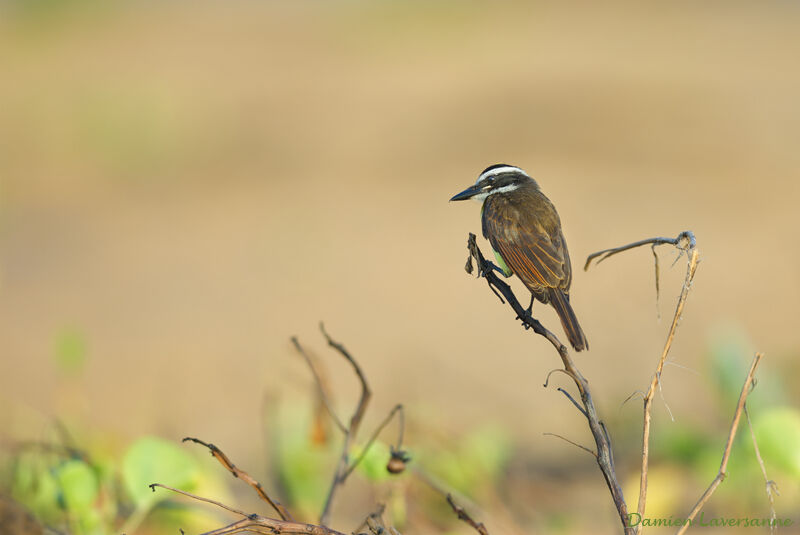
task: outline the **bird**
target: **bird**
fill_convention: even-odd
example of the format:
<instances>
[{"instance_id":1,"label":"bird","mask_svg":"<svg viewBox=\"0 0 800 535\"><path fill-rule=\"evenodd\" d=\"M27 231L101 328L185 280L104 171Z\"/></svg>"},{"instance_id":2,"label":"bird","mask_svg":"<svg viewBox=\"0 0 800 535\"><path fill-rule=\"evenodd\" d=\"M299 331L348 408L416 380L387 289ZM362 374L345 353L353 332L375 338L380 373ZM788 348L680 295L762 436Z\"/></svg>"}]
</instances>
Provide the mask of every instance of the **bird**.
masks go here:
<instances>
[{"instance_id":1,"label":"bird","mask_svg":"<svg viewBox=\"0 0 800 535\"><path fill-rule=\"evenodd\" d=\"M494 164L481 171L475 184L452 197L449 201L475 200L482 203L482 233L490 243L499 267L505 277L517 276L532 294L530 312L535 299L554 308L571 345L577 351L588 350L588 342L571 305L569 293L572 277L571 263L559 216L554 206L541 190L537 182L519 167L506 164Z\"/></svg>"}]
</instances>

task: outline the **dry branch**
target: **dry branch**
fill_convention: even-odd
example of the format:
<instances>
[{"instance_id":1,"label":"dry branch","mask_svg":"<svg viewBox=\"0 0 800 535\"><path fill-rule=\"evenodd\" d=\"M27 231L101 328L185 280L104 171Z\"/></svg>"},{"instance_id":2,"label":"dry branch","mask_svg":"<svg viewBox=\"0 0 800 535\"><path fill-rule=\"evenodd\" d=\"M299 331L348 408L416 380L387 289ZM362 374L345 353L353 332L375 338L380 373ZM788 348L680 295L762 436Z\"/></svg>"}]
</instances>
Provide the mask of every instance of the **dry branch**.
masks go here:
<instances>
[{"instance_id":1,"label":"dry branch","mask_svg":"<svg viewBox=\"0 0 800 535\"><path fill-rule=\"evenodd\" d=\"M342 344L332 339L325 329L323 323L320 323L320 330L330 347L336 350L351 366L359 381L360 387L360 397L347 425L337 416L323 387L322 381L313 361L295 336L291 340L298 352L303 356L313 375L320 395L329 413L344 436L340 455L326 498L319 520L320 525L326 525L329 520L334 499L338 490L364 458L382 430L388 425L395 415L398 415L399 425L398 440L396 446L392 446L392 460L402 464L409 460L402 448L402 443L404 430L403 405L396 405L373 433L362 449L361 454L354 460L350 462L350 452L372 395L366 377L357 361Z\"/></svg>"},{"instance_id":2,"label":"dry branch","mask_svg":"<svg viewBox=\"0 0 800 535\"><path fill-rule=\"evenodd\" d=\"M185 491L180 490L156 483L149 485L153 491L158 487L178 493L195 500L213 504L232 512L246 517L222 528L200 534L204 535L231 535L244 532L267 534L273 535L278 533L287 534L314 535L346 535L342 533L323 526L286 520L273 519L256 514L249 514L216 501L201 497Z\"/></svg>"},{"instance_id":3,"label":"dry branch","mask_svg":"<svg viewBox=\"0 0 800 535\"><path fill-rule=\"evenodd\" d=\"M761 456L746 404L745 403L744 410L750 432L755 453L757 459L765 481L765 489L768 499L770 507L770 517L771 521L770 528L770 534L775 532L777 516L774 506L774 495L781 496L775 481L769 479L767 474L765 465Z\"/></svg>"},{"instance_id":4,"label":"dry branch","mask_svg":"<svg viewBox=\"0 0 800 535\"><path fill-rule=\"evenodd\" d=\"M256 491L260 498L270 504L284 521L289 521L294 520L292 516L284 506L276 500L272 499L266 492L260 483L247 473L235 466L223 452L213 444L207 443L199 439L190 437L185 437L182 442L190 441L204 446L210 450L211 455L217 459L233 476L240 479L250 485Z\"/></svg>"},{"instance_id":5,"label":"dry branch","mask_svg":"<svg viewBox=\"0 0 800 535\"><path fill-rule=\"evenodd\" d=\"M598 417L588 382L579 371L572 360L567 348L552 332L547 329L522 306L507 283L497 276L495 266L485 259L476 242L476 236L470 232L468 241L469 257L466 266L467 272L472 273L472 260L474 259L478 267L478 276L486 279L491 290L504 302L508 303L526 328L531 328L535 333L544 337L551 343L558 353L564 367L564 371L572 378L579 391L583 408L582 413L586 418L597 448L596 459L611 494L621 522L626 533L632 534L634 529L628 526L628 512L621 488L615 472L611 443L604 425Z\"/></svg>"},{"instance_id":6,"label":"dry branch","mask_svg":"<svg viewBox=\"0 0 800 535\"><path fill-rule=\"evenodd\" d=\"M690 526L696 516L717 488L727 475L726 470L732 447L742 413L745 408L746 400L755 383L754 375L763 354L757 352L754 357L742 388L736 410L733 419L719 470L717 475L698 501L688 516L686 522L677 533L679 535L683 534Z\"/></svg>"},{"instance_id":7,"label":"dry branch","mask_svg":"<svg viewBox=\"0 0 800 535\"><path fill-rule=\"evenodd\" d=\"M318 522L323 525L328 523L334 498L339 487L344 484L352 470L349 470L350 463L349 452L358 430L371 397L371 393L366 378L357 362L344 347L341 343L335 342L324 329L324 325L320 322L320 329L328 344L343 356L352 367L359 380L361 387L361 392L359 400L346 428L342 429L344 436L341 454Z\"/></svg>"},{"instance_id":8,"label":"dry branch","mask_svg":"<svg viewBox=\"0 0 800 535\"><path fill-rule=\"evenodd\" d=\"M358 363L342 344L334 341L320 323L320 328L329 345L344 357L352 367L360 383L360 398L346 427L336 415L314 363L296 338L292 338L293 344L306 361L314 376L320 398L344 435L341 455L318 524L296 522L286 508L268 495L261 484L247 473L235 466L225 453L214 445L195 438L188 437L183 439L204 446L233 476L243 480L255 489L259 496L277 512L281 519L275 519L247 513L219 502L157 483L150 485L154 492L157 487L173 491L193 499L215 505L246 518L202 535L231 535L244 532L271 534L345 535L327 526L333 499L337 490L365 457L367 452L380 434L396 415L398 420L398 440L391 449L392 457L387 469L391 472L398 472L398 462L404 467L409 458L402 449L404 430L403 405L396 405L372 434L357 458L350 463L349 453L365 413L371 394L366 378ZM400 535L394 528L383 526L382 521L371 515L367 520L367 528L374 534Z\"/></svg>"},{"instance_id":9,"label":"dry branch","mask_svg":"<svg viewBox=\"0 0 800 535\"><path fill-rule=\"evenodd\" d=\"M594 253L588 256L583 269L587 271L592 260L599 257L596 263L596 265L613 255L638 247L645 245L651 245L655 246L665 244L669 244L684 250L694 249L696 245L695 237L691 231L684 231L675 238L664 238L660 237L645 239L622 246L603 250Z\"/></svg>"},{"instance_id":10,"label":"dry branch","mask_svg":"<svg viewBox=\"0 0 800 535\"><path fill-rule=\"evenodd\" d=\"M347 433L347 428L338 416L333 408L328 394L324 386L321 376L318 371L314 361L301 345L296 337L292 337L291 341L298 352L304 359L312 373L316 384L319 397L335 424L343 433Z\"/></svg>"},{"instance_id":11,"label":"dry branch","mask_svg":"<svg viewBox=\"0 0 800 535\"><path fill-rule=\"evenodd\" d=\"M485 527L483 523L474 521L470 516L462 507L456 504L451 494L447 494L447 501L450 506L457 515L459 519L465 522L477 531L481 535L489 535L488 531Z\"/></svg>"},{"instance_id":12,"label":"dry branch","mask_svg":"<svg viewBox=\"0 0 800 535\"><path fill-rule=\"evenodd\" d=\"M558 434L548 432L544 432L542 436L551 436L562 440L588 453L597 459L597 454L592 450L586 447Z\"/></svg>"},{"instance_id":13,"label":"dry branch","mask_svg":"<svg viewBox=\"0 0 800 535\"><path fill-rule=\"evenodd\" d=\"M659 291L659 283L658 258L654 248L659 245L669 244L679 249L681 255L686 253L688 257L686 274L664 347L647 391L643 396L643 423L642 456L640 479L640 487L637 511L640 519L644 516L646 504L648 479L649 453L652 402L656 392L660 385L661 375L674 339L678 324L689 293L699 260L699 255L696 245L696 239L691 231L684 231L674 239L668 238L652 238L635 242L630 244L594 253L587 258L584 269L588 269L592 260L599 257L598 264L610 256L644 245L651 245L655 261L656 285L657 296ZM643 527L639 523L636 527L636 534L640 533Z\"/></svg>"},{"instance_id":14,"label":"dry branch","mask_svg":"<svg viewBox=\"0 0 800 535\"><path fill-rule=\"evenodd\" d=\"M383 421L376 429L363 447L360 455L351 462L349 455L362 421L371 397L371 392L365 376L359 364L345 347L340 343L333 340L323 326L320 322L320 329L329 346L336 350L351 366L359 381L360 387L360 395L359 400L346 426L336 415L323 388L313 361L296 338L292 337L292 342L298 351L303 357L314 375L317 386L329 412L344 436L341 452L323 508L318 522L323 525L328 523L334 498L338 489L345 483L347 479L364 458L380 433L397 414L399 422L398 439L396 445L392 447L392 459L404 464L409 460L402 448L404 428L403 407L399 404L394 407Z\"/></svg>"},{"instance_id":15,"label":"dry branch","mask_svg":"<svg viewBox=\"0 0 800 535\"><path fill-rule=\"evenodd\" d=\"M386 506L382 503L375 512L370 513L358 528L353 533L359 533L360 535L364 535L361 529L367 529L373 535L401 535L393 526L386 526L382 516Z\"/></svg>"}]
</instances>

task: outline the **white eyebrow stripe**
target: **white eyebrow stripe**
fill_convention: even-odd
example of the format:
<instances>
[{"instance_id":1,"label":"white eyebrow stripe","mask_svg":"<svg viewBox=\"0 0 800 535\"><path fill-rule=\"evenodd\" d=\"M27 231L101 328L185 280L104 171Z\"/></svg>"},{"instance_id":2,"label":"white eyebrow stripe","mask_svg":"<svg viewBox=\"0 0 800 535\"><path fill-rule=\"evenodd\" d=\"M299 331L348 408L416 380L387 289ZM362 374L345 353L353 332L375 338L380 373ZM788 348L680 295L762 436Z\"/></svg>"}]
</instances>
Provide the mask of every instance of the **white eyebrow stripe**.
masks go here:
<instances>
[{"instance_id":1,"label":"white eyebrow stripe","mask_svg":"<svg viewBox=\"0 0 800 535\"><path fill-rule=\"evenodd\" d=\"M501 186L503 187L493 189L490 193L491 194L510 192L515 190L519 188L521 186L518 184L508 184L510 185Z\"/></svg>"},{"instance_id":2,"label":"white eyebrow stripe","mask_svg":"<svg viewBox=\"0 0 800 535\"><path fill-rule=\"evenodd\" d=\"M502 167L491 169L481 174L477 179L476 184L480 181L499 174L510 172L517 172L521 173L526 176L530 176L521 169L521 168L513 166L506 166Z\"/></svg>"}]
</instances>

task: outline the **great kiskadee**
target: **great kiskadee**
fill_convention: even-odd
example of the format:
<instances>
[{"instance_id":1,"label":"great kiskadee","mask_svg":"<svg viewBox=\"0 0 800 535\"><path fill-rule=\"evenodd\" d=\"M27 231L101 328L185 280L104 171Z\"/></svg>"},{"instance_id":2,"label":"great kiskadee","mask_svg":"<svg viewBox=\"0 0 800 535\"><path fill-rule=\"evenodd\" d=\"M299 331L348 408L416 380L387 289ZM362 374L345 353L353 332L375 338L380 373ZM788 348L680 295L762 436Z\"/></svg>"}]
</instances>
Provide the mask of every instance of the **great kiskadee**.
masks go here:
<instances>
[{"instance_id":1,"label":"great kiskadee","mask_svg":"<svg viewBox=\"0 0 800 535\"><path fill-rule=\"evenodd\" d=\"M484 237L489 240L500 268L506 277L516 274L532 294L531 306L534 299L554 307L570 342L577 352L588 348L588 343L569 301L569 290L571 282L571 264L559 217L553 204L541 191L536 181L518 167L505 164L495 164L482 171L474 185L452 197L451 201L473 199L482 202L482 228Z\"/></svg>"}]
</instances>

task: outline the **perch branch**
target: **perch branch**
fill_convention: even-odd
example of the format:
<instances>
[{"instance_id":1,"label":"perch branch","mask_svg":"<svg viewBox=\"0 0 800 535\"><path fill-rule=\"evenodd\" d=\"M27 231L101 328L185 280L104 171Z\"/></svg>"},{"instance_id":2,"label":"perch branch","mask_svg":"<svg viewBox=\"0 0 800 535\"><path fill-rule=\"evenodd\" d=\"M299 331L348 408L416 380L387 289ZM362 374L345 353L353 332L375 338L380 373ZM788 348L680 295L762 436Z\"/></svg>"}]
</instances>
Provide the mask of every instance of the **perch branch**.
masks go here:
<instances>
[{"instance_id":1,"label":"perch branch","mask_svg":"<svg viewBox=\"0 0 800 535\"><path fill-rule=\"evenodd\" d=\"M283 521L289 521L294 520L292 516L284 506L276 500L272 499L266 492L260 483L247 473L235 466L225 454L216 446L196 438L187 437L182 440L183 443L189 441L203 446L209 449L211 455L215 458L235 477L240 479L253 487L257 494L275 510Z\"/></svg>"},{"instance_id":2,"label":"perch branch","mask_svg":"<svg viewBox=\"0 0 800 535\"><path fill-rule=\"evenodd\" d=\"M653 238L618 247L597 252L588 257L584 269L588 268L593 258L600 257L597 263L615 254L645 245L650 244L652 249L655 260L657 300L659 288L658 258L655 251L657 245L669 244L688 254L686 274L666 340L648 389L643 396L643 421L642 456L640 478L640 486L637 510L640 519L645 515L648 482L649 448L652 404L656 391L660 389L660 384L661 375L674 339L676 332L695 274L699 259L699 253L696 247L696 239L691 231L684 231L674 239L666 238ZM643 525L639 524L636 528L636 534L640 533Z\"/></svg>"},{"instance_id":3,"label":"perch branch","mask_svg":"<svg viewBox=\"0 0 800 535\"><path fill-rule=\"evenodd\" d=\"M547 329L522 306L507 283L498 277L492 263L485 259L476 242L476 236L470 232L468 243L470 258L476 261L478 268L478 276L484 277L492 290L501 294L514 311L525 328L529 328L549 341L559 354L565 370L572 378L579 391L586 418L597 448L596 459L610 492L622 524L627 534L633 533L633 528L628 526L628 510L615 472L610 441L604 426L598 417L588 382L575 366L566 347L552 332ZM467 269L472 267L471 259L467 261Z\"/></svg>"},{"instance_id":4,"label":"perch branch","mask_svg":"<svg viewBox=\"0 0 800 535\"><path fill-rule=\"evenodd\" d=\"M726 470L733 443L738 427L741 415L745 407L745 402L755 383L754 375L763 354L757 352L754 357L744 383L733 419L725 448L723 454L721 464L717 475L698 501L688 516L686 522L677 533L679 535L684 534L696 516L727 475Z\"/></svg>"}]
</instances>

